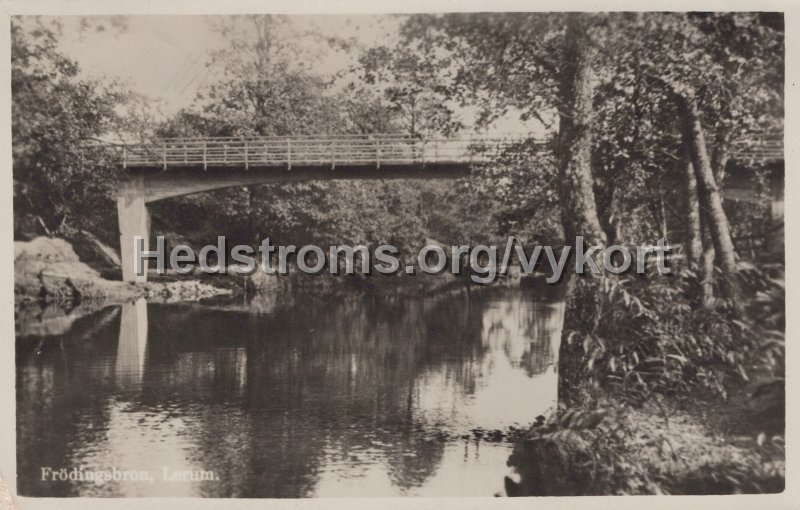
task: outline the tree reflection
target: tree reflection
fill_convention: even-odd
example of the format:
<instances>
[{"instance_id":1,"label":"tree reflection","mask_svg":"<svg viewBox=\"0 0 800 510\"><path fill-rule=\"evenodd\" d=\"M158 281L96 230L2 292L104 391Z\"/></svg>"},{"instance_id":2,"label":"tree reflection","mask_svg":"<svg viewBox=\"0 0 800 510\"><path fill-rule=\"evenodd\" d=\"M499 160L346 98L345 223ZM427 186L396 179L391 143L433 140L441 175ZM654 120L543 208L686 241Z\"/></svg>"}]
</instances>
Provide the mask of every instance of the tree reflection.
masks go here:
<instances>
[{"instance_id":1,"label":"tree reflection","mask_svg":"<svg viewBox=\"0 0 800 510\"><path fill-rule=\"evenodd\" d=\"M305 302L295 296L291 306L269 308L269 313L216 309L195 305L148 305L143 301L123 305L117 335L106 328L79 346L62 337L66 364L51 340L40 357L25 350L31 342L18 341L19 403L20 453L37 459L19 471L26 494L43 495L54 491L31 482L44 458L53 465L76 462L100 465L125 460L126 468L155 469L159 462L216 472L220 482L158 487L160 491L220 497L295 497L347 493L352 484L355 494L424 494L444 486L454 471L448 463L474 429L502 429L513 424L524 425L557 402L556 364L564 306L535 302L524 293L507 289L487 289L469 296L457 293L422 299L381 300L371 296L352 296L329 303ZM121 484L106 489L73 484L58 490L87 495L146 493L147 489ZM68 444L45 454L42 447L55 443ZM42 405L57 397L72 405ZM85 433L87 427L100 431L100 436ZM57 377L59 385L44 382Z\"/></svg>"}]
</instances>

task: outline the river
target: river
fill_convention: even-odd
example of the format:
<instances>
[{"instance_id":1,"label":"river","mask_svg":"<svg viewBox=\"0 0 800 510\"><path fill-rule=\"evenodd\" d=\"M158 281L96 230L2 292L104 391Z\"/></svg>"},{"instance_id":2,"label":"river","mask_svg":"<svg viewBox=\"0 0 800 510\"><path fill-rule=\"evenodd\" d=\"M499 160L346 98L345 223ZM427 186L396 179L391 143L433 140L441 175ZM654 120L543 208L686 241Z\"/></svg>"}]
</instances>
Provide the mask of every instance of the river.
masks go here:
<instances>
[{"instance_id":1,"label":"river","mask_svg":"<svg viewBox=\"0 0 800 510\"><path fill-rule=\"evenodd\" d=\"M76 320L65 334L45 336L17 335L16 348L18 486L21 494L32 496L187 496L267 498L329 496L490 496L503 492L503 476L510 472L506 462L514 445L500 434L514 427L525 427L557 404L557 359L565 304L539 302L520 289L498 287L469 292L461 290L423 298L380 299L358 292L321 300L295 295L266 303L156 304L142 300L105 309ZM89 479L88 473L112 473L110 480L98 482ZM71 480L50 476L54 473L74 473ZM137 475L112 475L115 469Z\"/></svg>"}]
</instances>

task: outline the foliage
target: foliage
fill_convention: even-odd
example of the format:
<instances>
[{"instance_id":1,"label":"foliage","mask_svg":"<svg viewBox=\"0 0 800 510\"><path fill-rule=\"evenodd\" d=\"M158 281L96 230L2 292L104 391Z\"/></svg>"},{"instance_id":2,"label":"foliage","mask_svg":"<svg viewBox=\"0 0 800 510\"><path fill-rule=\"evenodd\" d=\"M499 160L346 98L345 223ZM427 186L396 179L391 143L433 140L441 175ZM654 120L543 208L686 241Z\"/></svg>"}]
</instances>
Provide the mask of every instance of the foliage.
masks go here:
<instances>
[{"instance_id":1,"label":"foliage","mask_svg":"<svg viewBox=\"0 0 800 510\"><path fill-rule=\"evenodd\" d=\"M716 171L723 172L732 140L748 132L779 129L782 125L783 89L783 19L778 13L599 13L592 16L590 30L596 51L594 66L596 73L593 166L594 189L600 220L610 240L629 241L669 235L673 243L682 241L684 215L669 209L669 204L681 204L685 199L676 183L681 181L677 113L671 97L676 91L696 94L703 114ZM558 86L565 63L562 47L565 19L562 13L455 14L410 16L402 27L407 49L421 47L437 63L439 90L445 97L475 110L477 126L485 126L508 114L525 121L535 119L548 129L557 129L556 112L560 108ZM515 185L527 185L509 173Z\"/></svg>"},{"instance_id":2,"label":"foliage","mask_svg":"<svg viewBox=\"0 0 800 510\"><path fill-rule=\"evenodd\" d=\"M446 84L442 83L439 71L441 63L436 59L431 45L421 44L414 47L402 46L391 48L383 46L370 48L361 55L360 61L363 71L363 81L368 85L381 87L389 108L395 115L403 131L413 136L434 136L451 135L464 127L457 117L453 109L446 101Z\"/></svg>"},{"instance_id":3,"label":"foliage","mask_svg":"<svg viewBox=\"0 0 800 510\"><path fill-rule=\"evenodd\" d=\"M107 196L111 165L77 160L76 138L107 135L122 130L166 136L206 136L329 133L403 132L439 136L464 129L463 120L468 120L479 129L508 114L555 131L559 72L563 65L563 13L494 13L408 16L402 24L401 44L365 48L358 56L356 68L337 77L316 72L320 56L298 41L321 36L297 32L288 18L280 16L230 17L217 22L216 28L229 44L214 53L207 73L212 79L191 106L155 128L145 100L121 93L117 85L79 80L77 66L54 53L59 31L42 26L33 31L14 22L15 175L18 203L39 215L50 230L75 216L69 204L98 195L98 215L106 218L113 207ZM662 84L684 84L696 90L715 148L718 135L781 125L783 41L782 18L767 14L618 13L592 15L591 35L597 46L593 166L594 191L601 222L611 238L631 241L668 235L675 244L683 234L678 164L675 113ZM408 241L426 236L453 239L466 227L466 237L487 242L506 232L541 238L558 237L555 162L548 151L522 142L494 164L476 170L475 177L450 189L430 183L321 183L226 190L168 201L154 206L156 227L182 211L219 211L202 225L183 214L181 228L203 243L211 228L231 234L236 241L252 242L257 233L295 242L319 240L314 234L326 230L336 237L374 244L394 232ZM441 210L426 212L428 219L405 224L396 208L404 197L411 212L425 195L425 201L443 204ZM769 227L763 218L731 218L734 233ZM50 105L60 106L62 114L50 115ZM458 110L474 113L474 119L463 119ZM356 213L367 226L354 225ZM25 52L38 54L33 65ZM45 162L40 172L33 161Z\"/></svg>"},{"instance_id":4,"label":"foliage","mask_svg":"<svg viewBox=\"0 0 800 510\"><path fill-rule=\"evenodd\" d=\"M284 17L258 16L234 20L219 27L231 45L215 53L214 64L223 69L223 79L212 83L199 93L193 105L162 124L155 132L160 136L199 136L344 134L406 131L411 134L442 134L457 129L458 123L431 91L430 63L416 55L386 55L369 49L363 56L364 80L353 79L341 87L335 87L330 77L316 74L311 66L297 62L299 49L285 33L290 30ZM288 183L217 191L153 204L155 227L191 232L192 241L199 244L214 239L218 232L225 232L231 243L250 243L267 236L282 244L364 244L371 246L391 242L405 255L412 256L426 237L452 239L454 243L463 243L463 227L477 224L475 237L482 241L496 228L481 201L495 185L488 180L479 185L473 182L457 184L457 189L428 182L372 181ZM398 83L377 94L378 81L388 79ZM475 191L466 195L459 192L468 187ZM433 203L441 204L440 208L425 207Z\"/></svg>"},{"instance_id":5,"label":"foliage","mask_svg":"<svg viewBox=\"0 0 800 510\"><path fill-rule=\"evenodd\" d=\"M12 143L15 210L15 237L33 233L62 233L72 228L86 228L98 231L107 239L115 235L116 225L109 224L107 210L112 208L111 194L117 175L109 153L86 151L81 147L88 140L113 133L122 125L116 108L128 100L128 93L116 83L109 84L80 78L78 64L65 57L57 48L60 27L37 20L30 21L27 25L15 18L11 23L12 46ZM86 208L81 205L92 203L100 207Z\"/></svg>"},{"instance_id":6,"label":"foliage","mask_svg":"<svg viewBox=\"0 0 800 510\"><path fill-rule=\"evenodd\" d=\"M781 375L783 371L783 284L754 267L744 267L736 274L725 278L735 279L739 295L734 299L720 299L713 310L696 308L690 298L697 294L689 289L698 285L696 273L685 267L677 267L670 279L653 273L645 277L608 277L580 280L571 302L567 321L569 331L566 336L565 356L581 359L581 370L569 377L588 377L598 383L609 383L634 401L642 401L654 393L685 395L702 388L710 395L726 396L730 384L749 381L749 368L767 365L771 373ZM745 317L738 317L736 301L747 295L754 295L758 298L749 303Z\"/></svg>"},{"instance_id":7,"label":"foliage","mask_svg":"<svg viewBox=\"0 0 800 510\"><path fill-rule=\"evenodd\" d=\"M692 416L672 408L656 413L627 408L623 403L611 401L595 409L567 408L555 414L548 420L534 424L508 460L520 475L519 483L506 478L506 489L509 496L535 496L653 494L700 494L771 493L783 491L785 481L785 472L783 439L779 436L750 440L744 445L733 445L708 436L701 425Z\"/></svg>"}]
</instances>

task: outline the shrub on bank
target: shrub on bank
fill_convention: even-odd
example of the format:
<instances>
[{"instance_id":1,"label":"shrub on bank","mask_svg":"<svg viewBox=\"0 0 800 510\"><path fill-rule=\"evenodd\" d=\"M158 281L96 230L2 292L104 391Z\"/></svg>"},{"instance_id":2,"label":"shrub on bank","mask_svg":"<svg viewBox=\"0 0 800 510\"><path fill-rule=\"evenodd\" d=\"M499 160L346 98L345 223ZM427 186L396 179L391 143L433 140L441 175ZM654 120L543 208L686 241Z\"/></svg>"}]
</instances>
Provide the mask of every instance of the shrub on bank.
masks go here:
<instances>
[{"instance_id":1,"label":"shrub on bank","mask_svg":"<svg viewBox=\"0 0 800 510\"><path fill-rule=\"evenodd\" d=\"M601 277L580 279L568 307L563 355L573 369L562 373L568 388L578 381L589 380L596 384L612 385L628 398L642 399L655 392L671 395L685 395L700 389L708 396L726 397L730 384L749 382L754 372L772 377L783 377L783 364L785 312L783 282L765 270L746 265L737 274L716 279L737 294L717 300L712 308L703 308L692 301L699 283L697 274L687 268L677 268L673 276Z\"/></svg>"}]
</instances>

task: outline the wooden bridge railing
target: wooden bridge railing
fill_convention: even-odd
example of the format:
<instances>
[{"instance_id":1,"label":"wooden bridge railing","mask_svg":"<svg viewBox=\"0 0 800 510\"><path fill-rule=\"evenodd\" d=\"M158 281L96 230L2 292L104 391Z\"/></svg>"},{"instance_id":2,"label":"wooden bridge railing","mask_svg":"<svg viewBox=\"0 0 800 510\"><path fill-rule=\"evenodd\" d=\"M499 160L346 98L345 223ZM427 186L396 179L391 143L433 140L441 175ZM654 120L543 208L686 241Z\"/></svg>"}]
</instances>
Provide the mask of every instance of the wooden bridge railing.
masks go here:
<instances>
[{"instance_id":1,"label":"wooden bridge railing","mask_svg":"<svg viewBox=\"0 0 800 510\"><path fill-rule=\"evenodd\" d=\"M393 135L346 136L311 136L232 138L185 138L165 139L154 143L127 145L123 148L123 166L128 167L167 167L186 166L203 167L238 166L285 167L290 169L294 166L365 166L402 165L487 162L501 148L515 142L511 139L465 137L461 138L432 138L424 139Z\"/></svg>"},{"instance_id":2,"label":"wooden bridge railing","mask_svg":"<svg viewBox=\"0 0 800 510\"><path fill-rule=\"evenodd\" d=\"M783 135L779 134L755 134L735 141L732 145L731 156L734 159L744 161L778 161L784 159L784 144Z\"/></svg>"},{"instance_id":3,"label":"wooden bridge railing","mask_svg":"<svg viewBox=\"0 0 800 510\"><path fill-rule=\"evenodd\" d=\"M343 135L331 136L196 138L169 138L147 143L119 145L115 146L121 153L122 165L127 168L214 167L284 167L290 169L294 166L367 166L443 164L469 164L495 161L502 150L513 144L521 142L528 137L488 138L482 137L436 138L423 139L397 135ZM764 135L758 134L733 143L730 158L742 161L774 161L783 159L783 138L779 135ZM548 141L533 139L533 144L546 148ZM99 144L105 148L109 144Z\"/></svg>"}]
</instances>

